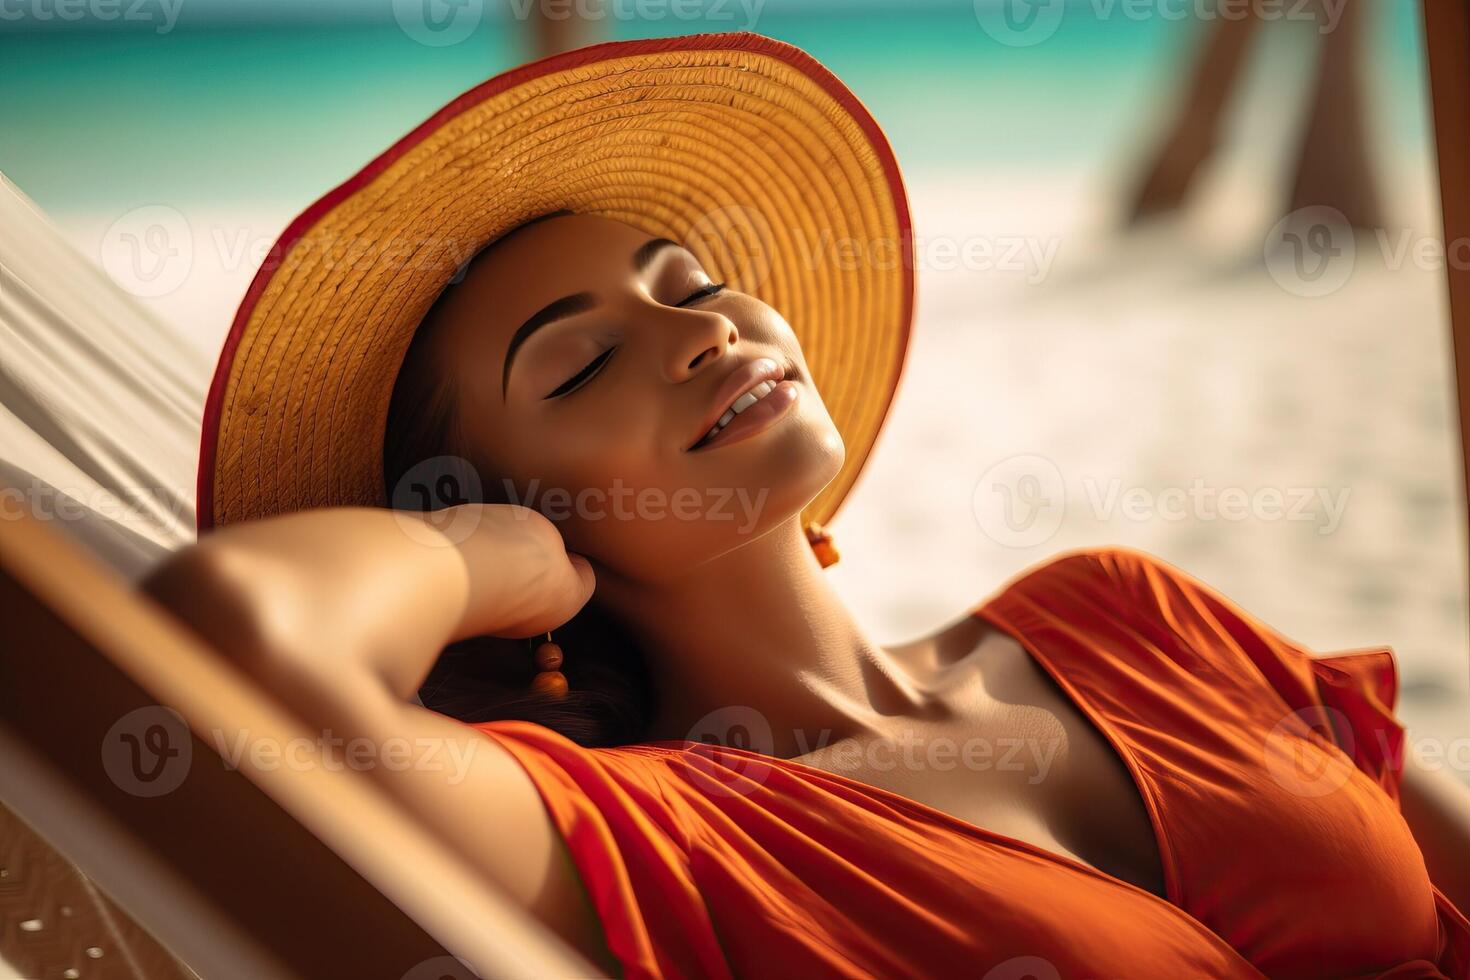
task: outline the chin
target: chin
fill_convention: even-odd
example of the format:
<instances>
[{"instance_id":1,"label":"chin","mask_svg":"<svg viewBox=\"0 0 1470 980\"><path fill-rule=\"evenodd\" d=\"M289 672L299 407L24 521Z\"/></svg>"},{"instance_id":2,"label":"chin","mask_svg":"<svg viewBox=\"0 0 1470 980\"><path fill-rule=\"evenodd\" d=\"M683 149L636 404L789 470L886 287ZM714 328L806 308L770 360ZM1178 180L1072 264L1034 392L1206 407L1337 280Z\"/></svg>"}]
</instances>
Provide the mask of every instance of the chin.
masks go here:
<instances>
[{"instance_id":1,"label":"chin","mask_svg":"<svg viewBox=\"0 0 1470 980\"><path fill-rule=\"evenodd\" d=\"M657 485L660 497L670 499L683 488L696 488L696 505L704 519L641 521L631 525L617 522L584 528L592 555L633 580L670 581L689 570L746 545L801 514L811 501L839 475L846 458L845 444L819 398L803 398L802 411L775 426L731 444L701 451L696 465L683 470L679 477L650 480L644 485Z\"/></svg>"},{"instance_id":2,"label":"chin","mask_svg":"<svg viewBox=\"0 0 1470 980\"><path fill-rule=\"evenodd\" d=\"M732 453L729 458L735 464L729 486L744 490L747 499L763 499L755 524L731 543L736 546L773 528L800 514L838 475L845 461L845 447L839 432L822 411L820 419L803 418L783 432L772 431L749 441L744 454Z\"/></svg>"},{"instance_id":3,"label":"chin","mask_svg":"<svg viewBox=\"0 0 1470 980\"><path fill-rule=\"evenodd\" d=\"M846 448L834 426L794 425L779 433L773 430L721 449L720 467L706 467L698 483L705 518L686 522L671 520L639 524L630 538L624 534L633 528L605 528L620 537L615 541L604 539L600 553L618 557L608 563L630 578L648 582L677 580L681 574L750 544L798 516L841 470Z\"/></svg>"}]
</instances>

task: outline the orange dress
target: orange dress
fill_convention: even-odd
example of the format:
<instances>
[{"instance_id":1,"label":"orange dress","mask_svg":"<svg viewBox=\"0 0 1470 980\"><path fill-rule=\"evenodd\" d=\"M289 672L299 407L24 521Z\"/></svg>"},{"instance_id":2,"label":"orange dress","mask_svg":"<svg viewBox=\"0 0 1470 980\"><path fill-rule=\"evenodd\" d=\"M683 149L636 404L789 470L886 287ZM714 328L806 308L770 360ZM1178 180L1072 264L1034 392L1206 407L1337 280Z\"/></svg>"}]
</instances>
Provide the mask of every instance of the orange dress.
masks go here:
<instances>
[{"instance_id":1,"label":"orange dress","mask_svg":"<svg viewBox=\"0 0 1470 980\"><path fill-rule=\"evenodd\" d=\"M908 798L792 761L685 740L587 750L535 723L507 721L476 724L522 763L539 791L601 918L609 945L629 977L949 977L1020 978L1470 977L1470 922L1430 881L1419 849L1397 806L1404 731L1392 714L1398 682L1392 652L1384 647L1316 659L1191 576L1140 551L1110 547L1067 553L1029 569L972 611L1019 642L1118 751L1150 813L1166 878L1167 900L1064 856L976 826Z\"/></svg>"}]
</instances>

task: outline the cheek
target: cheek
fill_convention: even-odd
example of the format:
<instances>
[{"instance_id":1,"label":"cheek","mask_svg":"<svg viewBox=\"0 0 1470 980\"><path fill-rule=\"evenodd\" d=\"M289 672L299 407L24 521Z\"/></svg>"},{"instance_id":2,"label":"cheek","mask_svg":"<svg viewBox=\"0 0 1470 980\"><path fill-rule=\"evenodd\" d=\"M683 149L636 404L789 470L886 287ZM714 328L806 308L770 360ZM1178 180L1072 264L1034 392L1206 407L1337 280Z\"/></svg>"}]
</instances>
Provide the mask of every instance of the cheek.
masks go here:
<instances>
[{"instance_id":1,"label":"cheek","mask_svg":"<svg viewBox=\"0 0 1470 980\"><path fill-rule=\"evenodd\" d=\"M557 474L561 482L570 489L601 489L610 491L621 485L658 484L667 468L667 447L660 447L657 440L662 428L657 406L644 399L628 396L592 400L559 418L536 438L535 452L547 474Z\"/></svg>"},{"instance_id":2,"label":"cheek","mask_svg":"<svg viewBox=\"0 0 1470 980\"><path fill-rule=\"evenodd\" d=\"M789 323L774 309L751 297L746 297L743 302L748 305L742 310L738 320L743 337L775 345L787 353L804 368L805 358L799 339Z\"/></svg>"},{"instance_id":3,"label":"cheek","mask_svg":"<svg viewBox=\"0 0 1470 980\"><path fill-rule=\"evenodd\" d=\"M566 413L553 424L519 432L511 451L517 460L515 479L522 495L516 502L536 508L557 523L570 547L600 559L621 549L623 540L637 535L642 510L636 503L652 487L661 493L680 479L667 448L658 446L655 439L659 430L646 405L641 408L624 402L615 407L600 399L582 411Z\"/></svg>"}]
</instances>

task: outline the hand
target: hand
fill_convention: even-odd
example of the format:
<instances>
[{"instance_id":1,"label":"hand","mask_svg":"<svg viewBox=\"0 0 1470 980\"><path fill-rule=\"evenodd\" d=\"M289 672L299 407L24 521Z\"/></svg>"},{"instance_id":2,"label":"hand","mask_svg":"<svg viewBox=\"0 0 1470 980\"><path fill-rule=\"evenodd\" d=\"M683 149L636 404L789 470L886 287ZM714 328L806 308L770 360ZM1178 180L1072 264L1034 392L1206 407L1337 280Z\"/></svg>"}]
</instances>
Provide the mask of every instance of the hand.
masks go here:
<instances>
[{"instance_id":1,"label":"hand","mask_svg":"<svg viewBox=\"0 0 1470 980\"><path fill-rule=\"evenodd\" d=\"M460 635L489 635L520 639L546 632L564 624L584 606L594 591L595 577L589 562L583 556L568 552L557 526L536 510L515 504L463 504L451 509L461 512L453 517L456 522L474 517L473 531L455 544L465 561L470 578L470 596Z\"/></svg>"}]
</instances>

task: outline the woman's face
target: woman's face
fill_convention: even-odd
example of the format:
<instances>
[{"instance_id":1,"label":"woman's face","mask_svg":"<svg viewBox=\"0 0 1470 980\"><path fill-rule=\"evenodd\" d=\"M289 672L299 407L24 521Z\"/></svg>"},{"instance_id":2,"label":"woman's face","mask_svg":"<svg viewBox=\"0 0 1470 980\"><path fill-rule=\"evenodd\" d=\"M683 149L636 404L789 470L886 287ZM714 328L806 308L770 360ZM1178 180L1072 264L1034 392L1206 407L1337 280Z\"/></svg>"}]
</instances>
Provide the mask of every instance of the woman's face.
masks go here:
<instances>
[{"instance_id":1,"label":"woman's face","mask_svg":"<svg viewBox=\"0 0 1470 980\"><path fill-rule=\"evenodd\" d=\"M511 484L485 488L488 494L536 508L557 522L569 547L635 580L659 580L748 542L798 513L839 471L845 454L841 438L813 385L796 336L780 314L754 297L718 286L685 248L608 218L570 213L520 228L481 254L444 302L437 354L459 385L458 422L471 454L486 468L481 478ZM712 437L706 435L722 418L729 423Z\"/></svg>"}]
</instances>

